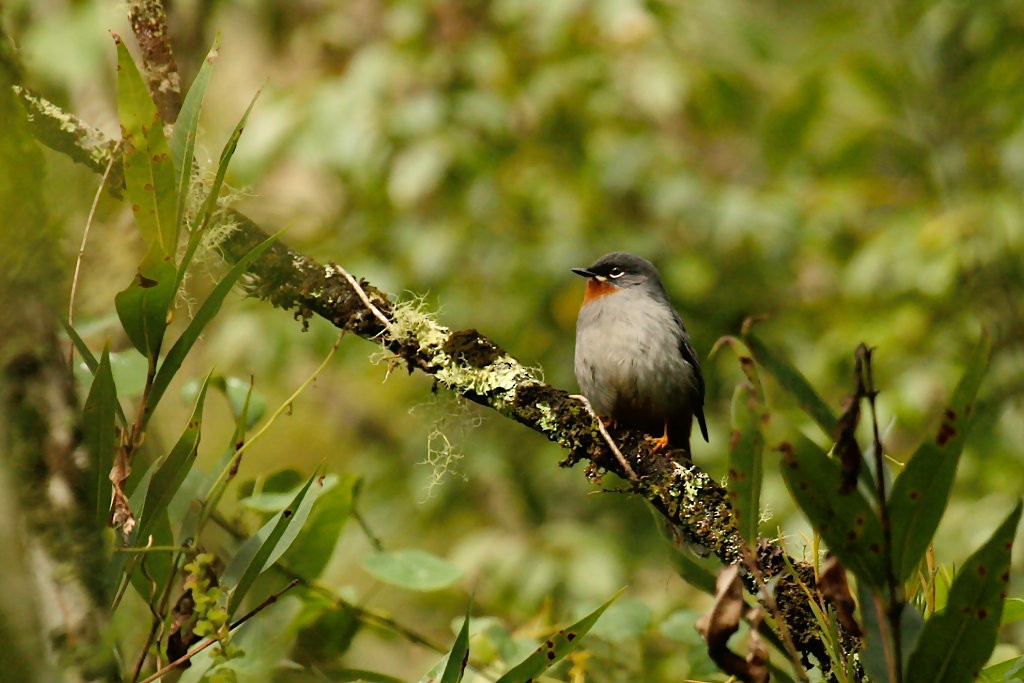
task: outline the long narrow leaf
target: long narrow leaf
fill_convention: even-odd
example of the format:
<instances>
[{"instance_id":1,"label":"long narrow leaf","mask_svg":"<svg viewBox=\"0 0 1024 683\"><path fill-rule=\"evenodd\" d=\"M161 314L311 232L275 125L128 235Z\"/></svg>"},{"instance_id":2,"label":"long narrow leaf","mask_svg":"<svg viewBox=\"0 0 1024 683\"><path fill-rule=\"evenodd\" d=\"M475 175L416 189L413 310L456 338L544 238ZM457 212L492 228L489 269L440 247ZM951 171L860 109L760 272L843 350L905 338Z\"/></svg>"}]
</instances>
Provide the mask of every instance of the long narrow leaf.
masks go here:
<instances>
[{"instance_id":1,"label":"long narrow leaf","mask_svg":"<svg viewBox=\"0 0 1024 683\"><path fill-rule=\"evenodd\" d=\"M812 417L829 438L834 437L838 421L831 409L800 371L792 365L769 350L768 346L749 330L745 327L742 337L757 361L779 382L780 386L792 395L807 414Z\"/></svg>"},{"instance_id":2,"label":"long narrow leaf","mask_svg":"<svg viewBox=\"0 0 1024 683\"><path fill-rule=\"evenodd\" d=\"M923 442L893 485L889 500L889 512L892 528L893 566L897 581L907 579L918 564L932 539L948 503L965 440L971 424L973 409L979 387L987 369L991 350L991 339L986 335L977 348L946 410L936 437Z\"/></svg>"},{"instance_id":3,"label":"long narrow leaf","mask_svg":"<svg viewBox=\"0 0 1024 683\"><path fill-rule=\"evenodd\" d=\"M197 224L191 232L178 272L178 283L182 281L189 265L203 237L212 221L217 208L217 204L227 170L251 111L259 94L258 91L251 101L222 150L214 180L210 185L197 219Z\"/></svg>"},{"instance_id":4,"label":"long narrow leaf","mask_svg":"<svg viewBox=\"0 0 1024 683\"><path fill-rule=\"evenodd\" d=\"M906 668L904 680L908 683L957 683L974 679L994 649L1003 606L1003 598L1008 586L1012 544L1021 515L1021 504L1019 500L1011 513L995 531L987 542L967 560L952 584L945 610L927 621Z\"/></svg>"},{"instance_id":5,"label":"long narrow leaf","mask_svg":"<svg viewBox=\"0 0 1024 683\"><path fill-rule=\"evenodd\" d=\"M575 623L551 636L529 656L498 679L497 683L525 683L533 680L578 647L582 637L586 635L609 606L621 595L625 588L623 588L592 612Z\"/></svg>"},{"instance_id":6,"label":"long narrow leaf","mask_svg":"<svg viewBox=\"0 0 1024 683\"><path fill-rule=\"evenodd\" d=\"M232 591L228 611L233 614L256 579L265 570L268 561L275 552L292 523L301 527L306 518L301 514L302 504L314 482L320 477L319 472L315 472L298 492L287 508L276 515L253 536L244 543L229 563L223 575L223 586ZM309 508L305 508L308 517Z\"/></svg>"},{"instance_id":7,"label":"long narrow leaf","mask_svg":"<svg viewBox=\"0 0 1024 683\"><path fill-rule=\"evenodd\" d=\"M81 354L86 365L92 374L95 375L99 367L99 363L77 331L65 320L61 317L60 321L76 349ZM127 428L127 420L119 401L115 401L115 410L117 417L123 428Z\"/></svg>"},{"instance_id":8,"label":"long narrow leaf","mask_svg":"<svg viewBox=\"0 0 1024 683\"><path fill-rule=\"evenodd\" d=\"M187 424L176 444L166 456L155 461L151 467L152 472L146 492L138 527L138 536L144 543L146 535L157 516L164 512L179 489L195 460L201 438L201 429L203 409L209 381L208 375L202 385Z\"/></svg>"},{"instance_id":9,"label":"long narrow leaf","mask_svg":"<svg viewBox=\"0 0 1024 683\"><path fill-rule=\"evenodd\" d=\"M111 483L109 476L113 462L114 450L117 446L115 419L115 407L117 403L116 389L110 363L109 345L105 345L84 407L83 428L83 441L90 454L90 468L95 484L90 493L95 497L96 518L101 527L106 525L111 499Z\"/></svg>"},{"instance_id":10,"label":"long narrow leaf","mask_svg":"<svg viewBox=\"0 0 1024 683\"><path fill-rule=\"evenodd\" d=\"M194 151L202 105L212 73L212 64L218 53L219 36L207 55L185 97L174 128L170 143L177 182L177 214L176 221L179 231L183 225L190 192L194 160Z\"/></svg>"},{"instance_id":11,"label":"long narrow leaf","mask_svg":"<svg viewBox=\"0 0 1024 683\"><path fill-rule=\"evenodd\" d=\"M875 587L883 586L886 577L885 567L884 542L880 520L862 493L857 489L841 494L841 474L838 464L827 456L818 446L805 437L799 436L793 444L783 444L780 448L783 454L781 468L783 477L792 496L839 560L860 579Z\"/></svg>"},{"instance_id":12,"label":"long narrow leaf","mask_svg":"<svg viewBox=\"0 0 1024 683\"><path fill-rule=\"evenodd\" d=\"M749 384L739 384L735 390L732 403L732 435L730 443L728 479L728 495L739 528L749 548L756 548L760 514L759 505L763 474L763 439L760 429L760 422L765 407L759 402L757 390Z\"/></svg>"},{"instance_id":13,"label":"long narrow leaf","mask_svg":"<svg viewBox=\"0 0 1024 683\"><path fill-rule=\"evenodd\" d=\"M469 656L469 631L470 615L468 611L447 660L440 683L460 683L464 676Z\"/></svg>"},{"instance_id":14,"label":"long narrow leaf","mask_svg":"<svg viewBox=\"0 0 1024 683\"><path fill-rule=\"evenodd\" d=\"M217 314L230 291L252 263L277 239L279 233L270 237L255 247L234 265L231 269L216 286L200 307L185 330L175 342L160 365L152 385L144 423L148 421L153 409L162 397L192 347L205 327Z\"/></svg>"}]
</instances>

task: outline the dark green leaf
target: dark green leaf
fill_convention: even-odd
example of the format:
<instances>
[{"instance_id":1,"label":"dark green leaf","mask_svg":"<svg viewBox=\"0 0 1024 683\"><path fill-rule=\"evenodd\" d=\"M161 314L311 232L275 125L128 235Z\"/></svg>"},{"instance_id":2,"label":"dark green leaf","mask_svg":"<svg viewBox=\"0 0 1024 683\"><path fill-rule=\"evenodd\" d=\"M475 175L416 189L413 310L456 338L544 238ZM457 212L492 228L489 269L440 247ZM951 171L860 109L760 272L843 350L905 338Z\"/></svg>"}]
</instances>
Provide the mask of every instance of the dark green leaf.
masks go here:
<instances>
[{"instance_id":1,"label":"dark green leaf","mask_svg":"<svg viewBox=\"0 0 1024 683\"><path fill-rule=\"evenodd\" d=\"M236 263L220 282L216 286L200 307L186 329L175 342L160 365L152 384L146 419L157 404L184 360L205 327L218 313L222 304L234 285L256 259L278 238L276 234L258 245Z\"/></svg>"},{"instance_id":2,"label":"dark green leaf","mask_svg":"<svg viewBox=\"0 0 1024 683\"><path fill-rule=\"evenodd\" d=\"M966 436L969 430L977 391L987 369L991 350L991 340L986 334L976 350L944 414L937 436L922 443L893 485L889 498L889 514L892 527L893 569L899 582L904 580L913 572L930 543L946 508Z\"/></svg>"},{"instance_id":3,"label":"dark green leaf","mask_svg":"<svg viewBox=\"0 0 1024 683\"><path fill-rule=\"evenodd\" d=\"M155 518L166 511L169 504L181 486L196 457L201 436L202 413L208 385L208 380L203 382L194 407L186 426L177 442L167 455L155 461L151 466L151 474L138 526L138 537L144 544L146 534Z\"/></svg>"},{"instance_id":4,"label":"dark green leaf","mask_svg":"<svg viewBox=\"0 0 1024 683\"><path fill-rule=\"evenodd\" d=\"M883 592L874 591L863 582L857 582L857 588L861 617L861 624L864 634L864 647L862 651L861 661L871 681L890 681L887 652L893 652L892 643L885 643L883 634L889 634L892 630L888 627ZM910 654L919 638L924 622L922 615L912 604L906 604L901 612L900 627L901 633L902 667L906 667Z\"/></svg>"},{"instance_id":5,"label":"dark green leaf","mask_svg":"<svg viewBox=\"0 0 1024 683\"><path fill-rule=\"evenodd\" d=\"M118 61L118 111L123 133L121 150L126 187L133 214L147 246L147 253L139 270L145 278L156 279L152 269L165 265L172 266L177 247L177 210L175 174L169 146L163 131L163 125L143 79L123 42L116 37Z\"/></svg>"},{"instance_id":6,"label":"dark green leaf","mask_svg":"<svg viewBox=\"0 0 1024 683\"><path fill-rule=\"evenodd\" d=\"M956 683L973 679L990 656L995 645L1006 590L1008 586L1012 544L1021 515L1020 501L985 544L968 559L954 580L945 610L932 616L926 623L906 668L905 683Z\"/></svg>"},{"instance_id":7,"label":"dark green leaf","mask_svg":"<svg viewBox=\"0 0 1024 683\"><path fill-rule=\"evenodd\" d=\"M780 386L792 395L807 414L812 417L829 438L834 437L838 422L836 416L803 375L789 363L772 353L766 345L745 326L743 336L744 340L757 361L779 382Z\"/></svg>"},{"instance_id":8,"label":"dark green leaf","mask_svg":"<svg viewBox=\"0 0 1024 683\"><path fill-rule=\"evenodd\" d=\"M94 484L90 493L95 496L94 505L98 523L102 526L106 525L110 506L112 485L109 476L114 456L114 449L118 446L115 419L115 407L117 403L116 390L111 370L109 348L105 345L84 407L83 426L83 442L91 457L89 462Z\"/></svg>"},{"instance_id":9,"label":"dark green leaf","mask_svg":"<svg viewBox=\"0 0 1024 683\"><path fill-rule=\"evenodd\" d=\"M461 577L462 571L450 562L430 553L415 548L397 551L376 553L363 558L362 562L363 568L377 579L388 584L416 591L433 591L442 589L451 585Z\"/></svg>"},{"instance_id":10,"label":"dark green leaf","mask_svg":"<svg viewBox=\"0 0 1024 683\"><path fill-rule=\"evenodd\" d=\"M332 555L341 532L352 510L353 491L359 479L355 474L338 475L333 485L328 489L325 481L324 491L319 495L316 506L299 535L286 554L284 562L295 573L309 580L317 578L326 566Z\"/></svg>"},{"instance_id":11,"label":"dark green leaf","mask_svg":"<svg viewBox=\"0 0 1024 683\"><path fill-rule=\"evenodd\" d=\"M148 359L155 360L159 353L168 322L169 312L177 291L176 270L171 262L163 262L150 267L146 276L141 271L137 273L131 284L115 296L115 307L125 332L135 348Z\"/></svg>"},{"instance_id":12,"label":"dark green leaf","mask_svg":"<svg viewBox=\"0 0 1024 683\"><path fill-rule=\"evenodd\" d=\"M497 683L523 683L533 680L578 647L581 640L590 630L605 611L622 593L625 589L623 588L595 610L569 627L560 630L551 636L529 656L498 679Z\"/></svg>"},{"instance_id":13,"label":"dark green leaf","mask_svg":"<svg viewBox=\"0 0 1024 683\"><path fill-rule=\"evenodd\" d=\"M469 656L469 630L470 616L468 610L452 649L448 655L446 664L439 683L460 683L463 679Z\"/></svg>"},{"instance_id":14,"label":"dark green leaf","mask_svg":"<svg viewBox=\"0 0 1024 683\"><path fill-rule=\"evenodd\" d=\"M763 439L760 429L760 423L764 410L754 386L744 383L737 386L732 400L732 436L730 444L728 480L728 496L739 528L748 546L752 548L756 547L760 513L759 503L763 474Z\"/></svg>"},{"instance_id":15,"label":"dark green leaf","mask_svg":"<svg viewBox=\"0 0 1024 683\"><path fill-rule=\"evenodd\" d=\"M862 493L856 489L840 495L841 474L838 464L827 456L818 446L805 437L799 436L793 444L782 444L779 449L783 454L781 469L783 477L792 496L839 560L861 580L876 588L885 582L885 566L884 543L880 521Z\"/></svg>"},{"instance_id":16,"label":"dark green leaf","mask_svg":"<svg viewBox=\"0 0 1024 683\"><path fill-rule=\"evenodd\" d=\"M173 157L175 174L177 179L177 224L179 231L183 224L189 198L194 159L194 153L201 109L206 90L212 75L212 64L218 53L219 36L218 36L200 68L185 97L175 123L170 145Z\"/></svg>"},{"instance_id":17,"label":"dark green leaf","mask_svg":"<svg viewBox=\"0 0 1024 683\"><path fill-rule=\"evenodd\" d=\"M301 513L309 514L309 507L304 507L303 502L312 486L320 477L319 472L315 472L295 496L290 505L272 518L253 536L242 545L228 564L222 578L223 587L231 592L228 614L233 614L256 579L266 569L269 558L279 551L283 552L287 547L281 548L283 538L291 525L296 523L300 528L306 519Z\"/></svg>"}]
</instances>

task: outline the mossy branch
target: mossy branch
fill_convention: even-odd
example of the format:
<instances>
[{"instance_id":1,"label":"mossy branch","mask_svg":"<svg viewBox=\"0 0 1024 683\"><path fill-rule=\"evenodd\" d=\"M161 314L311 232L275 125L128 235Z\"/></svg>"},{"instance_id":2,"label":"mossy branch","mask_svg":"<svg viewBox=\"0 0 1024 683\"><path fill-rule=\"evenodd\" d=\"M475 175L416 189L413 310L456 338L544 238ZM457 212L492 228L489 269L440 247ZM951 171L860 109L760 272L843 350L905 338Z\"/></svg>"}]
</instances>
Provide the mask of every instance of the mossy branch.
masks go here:
<instances>
[{"instance_id":1,"label":"mossy branch","mask_svg":"<svg viewBox=\"0 0 1024 683\"><path fill-rule=\"evenodd\" d=\"M611 434L638 477L628 477L583 405L567 392L542 382L518 360L474 329L453 331L410 307L395 305L392 298L363 279L354 287L340 267L315 261L278 241L250 268L249 293L293 314L303 322L316 314L339 328L385 347L409 368L429 374L443 387L535 430L568 451L563 467L584 460L627 479L630 491L646 499L691 541L706 547L725 564L742 563L742 539L724 489L680 451L653 452L641 432L614 429ZM778 544L762 539L757 550L758 564L765 582L779 576L774 596L801 653L827 666L828 658L803 586L815 591L814 570L809 564L789 558ZM101 173L115 143L41 98L18 89L38 140ZM267 237L267 233L240 212L227 210L223 220L237 226L221 245L224 258L233 263ZM753 579L747 571L746 589L756 595Z\"/></svg>"}]
</instances>

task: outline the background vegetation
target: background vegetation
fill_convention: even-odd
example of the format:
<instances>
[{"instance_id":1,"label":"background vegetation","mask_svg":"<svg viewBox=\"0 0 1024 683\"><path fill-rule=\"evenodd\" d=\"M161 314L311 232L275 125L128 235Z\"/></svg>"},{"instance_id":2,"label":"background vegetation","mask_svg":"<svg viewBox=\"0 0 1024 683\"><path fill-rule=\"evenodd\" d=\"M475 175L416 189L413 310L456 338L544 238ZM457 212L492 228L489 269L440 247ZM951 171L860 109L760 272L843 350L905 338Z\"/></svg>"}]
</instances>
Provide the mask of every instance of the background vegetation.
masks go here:
<instances>
[{"instance_id":1,"label":"background vegetation","mask_svg":"<svg viewBox=\"0 0 1024 683\"><path fill-rule=\"evenodd\" d=\"M1022 486L1024 327L1022 308L1024 217L1024 10L1013 2L812 3L667 3L555 1L309 2L183 2L171 4L172 39L183 73L191 79L218 31L222 43L204 113L200 152L212 159L256 90L263 89L228 176L240 208L267 228L286 228L288 244L324 260L336 260L387 290L422 294L452 327L476 327L559 386L572 388L572 338L581 284L568 270L616 248L656 260L703 357L749 315L769 313L761 334L804 371L835 408L851 388L852 351L860 340L878 348L875 368L889 454L902 462L926 433L984 327L995 340L981 408L935 548L942 565L960 564L1002 518ZM329 366L248 456L229 502L252 490L246 484L288 467L307 477L317 467L362 478L357 507L372 536L350 519L321 582L441 643L449 643L471 591L479 612L528 637L541 625L580 616L627 583L607 644L585 668L589 680L673 680L716 676L689 628L707 602L674 575L645 506L621 495L597 495L581 475L554 467L562 453L535 434L432 391L424 377L386 376L386 364L367 364L372 346L346 338ZM23 56L29 85L117 137L114 54L106 29L128 35L122 6L98 0L68 3L7 0L3 19ZM254 381L270 407L280 404L317 367L335 338L334 329L314 319L308 331L261 303L230 300L185 367L195 377L216 371ZM127 348L108 306L142 252L125 205L102 198L80 277L75 317L96 342ZM456 586L428 594L381 587L361 565L377 539L386 549L420 548L444 556L463 571ZM389 628L354 628L344 664L414 679L439 655ZM45 203L74 252L95 192L96 176L49 152ZM710 444L695 443L695 460L724 478L730 395L740 375L730 353L706 361ZM799 555L808 529L791 505L769 455L764 502L791 551ZM212 466L234 427L226 405L210 400L199 466ZM171 444L192 407L171 395L153 435ZM304 622L297 605L283 600L276 623L286 645ZM425 461L443 455L449 441L459 458L444 475ZM239 503L236 522L254 530L262 517ZM778 432L810 430L809 422L794 411ZM122 395L131 394L133 368L115 374ZM769 402L786 413L789 399L769 384ZM190 285L197 300L211 288L210 280L195 276ZM312 638L300 642L299 659L326 645ZM1021 654L1010 641L997 658Z\"/></svg>"}]
</instances>

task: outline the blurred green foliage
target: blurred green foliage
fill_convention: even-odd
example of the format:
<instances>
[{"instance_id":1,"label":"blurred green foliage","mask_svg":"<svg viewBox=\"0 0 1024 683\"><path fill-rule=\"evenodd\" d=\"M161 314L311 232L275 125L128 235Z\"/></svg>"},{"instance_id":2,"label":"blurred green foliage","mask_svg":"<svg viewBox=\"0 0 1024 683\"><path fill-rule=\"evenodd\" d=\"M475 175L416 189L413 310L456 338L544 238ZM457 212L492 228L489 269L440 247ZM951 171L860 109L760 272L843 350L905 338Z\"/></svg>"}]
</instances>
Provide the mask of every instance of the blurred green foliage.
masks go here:
<instances>
[{"instance_id":1,"label":"blurred green foliage","mask_svg":"<svg viewBox=\"0 0 1024 683\"><path fill-rule=\"evenodd\" d=\"M1024 6L1008 0L853 3L634 2L627 0L266 1L184 0L172 4L170 21L179 63L190 81L217 31L222 39L196 153L211 159L257 89L264 87L228 176L243 211L299 249L344 266L391 292L423 294L447 325L478 328L557 385L572 389L572 339L581 285L568 270L618 248L654 259L703 356L749 315L769 313L759 334L800 368L835 410L852 388L852 352L859 341L875 346L880 408L891 457L903 462L927 433L983 327L994 337L993 365L936 547L940 563L960 563L992 530L1022 486L1024 351ZM447 398L431 396L429 381L366 363L373 346L346 338L334 362L245 460L240 480L291 467L311 473L317 464L364 478L357 507L386 550L421 548L446 557L464 572L463 588L475 587L478 610L513 627L531 620L564 622L628 582L628 596L650 607L650 619L585 668L593 680L657 680L715 676L678 617L704 601L674 576L644 506L617 494L595 495L579 473L556 469L562 453L536 435ZM126 33L123 7L100 0L47 3L7 0L3 21L24 53L28 84L116 136L113 55L106 29ZM312 372L333 341L334 331L317 320L304 336L290 318L255 302L229 303L184 368L255 377L257 389L275 406ZM323 579L445 643L455 637L449 623L466 605L459 590L422 594L379 589L359 563L373 548L351 522ZM100 317L139 257L124 206L104 197L86 252L77 317ZM719 478L726 472L730 396L741 375L730 353L706 360L710 445L696 443L695 458ZM50 153L49 209L76 245L96 187L95 176ZM427 670L438 656L383 632L363 630L344 663L412 678ZM791 550L799 554L805 529L784 492L769 452L764 498ZM234 427L227 406L211 406L200 462L211 463ZM463 456L428 497L434 469L424 465L430 435ZM811 431L811 423L770 383L767 402L793 418L778 431ZM169 442L190 408L183 401L160 429ZM285 600L281 617L294 625L298 608ZM208 279L192 279L198 301L210 287Z\"/></svg>"}]
</instances>

